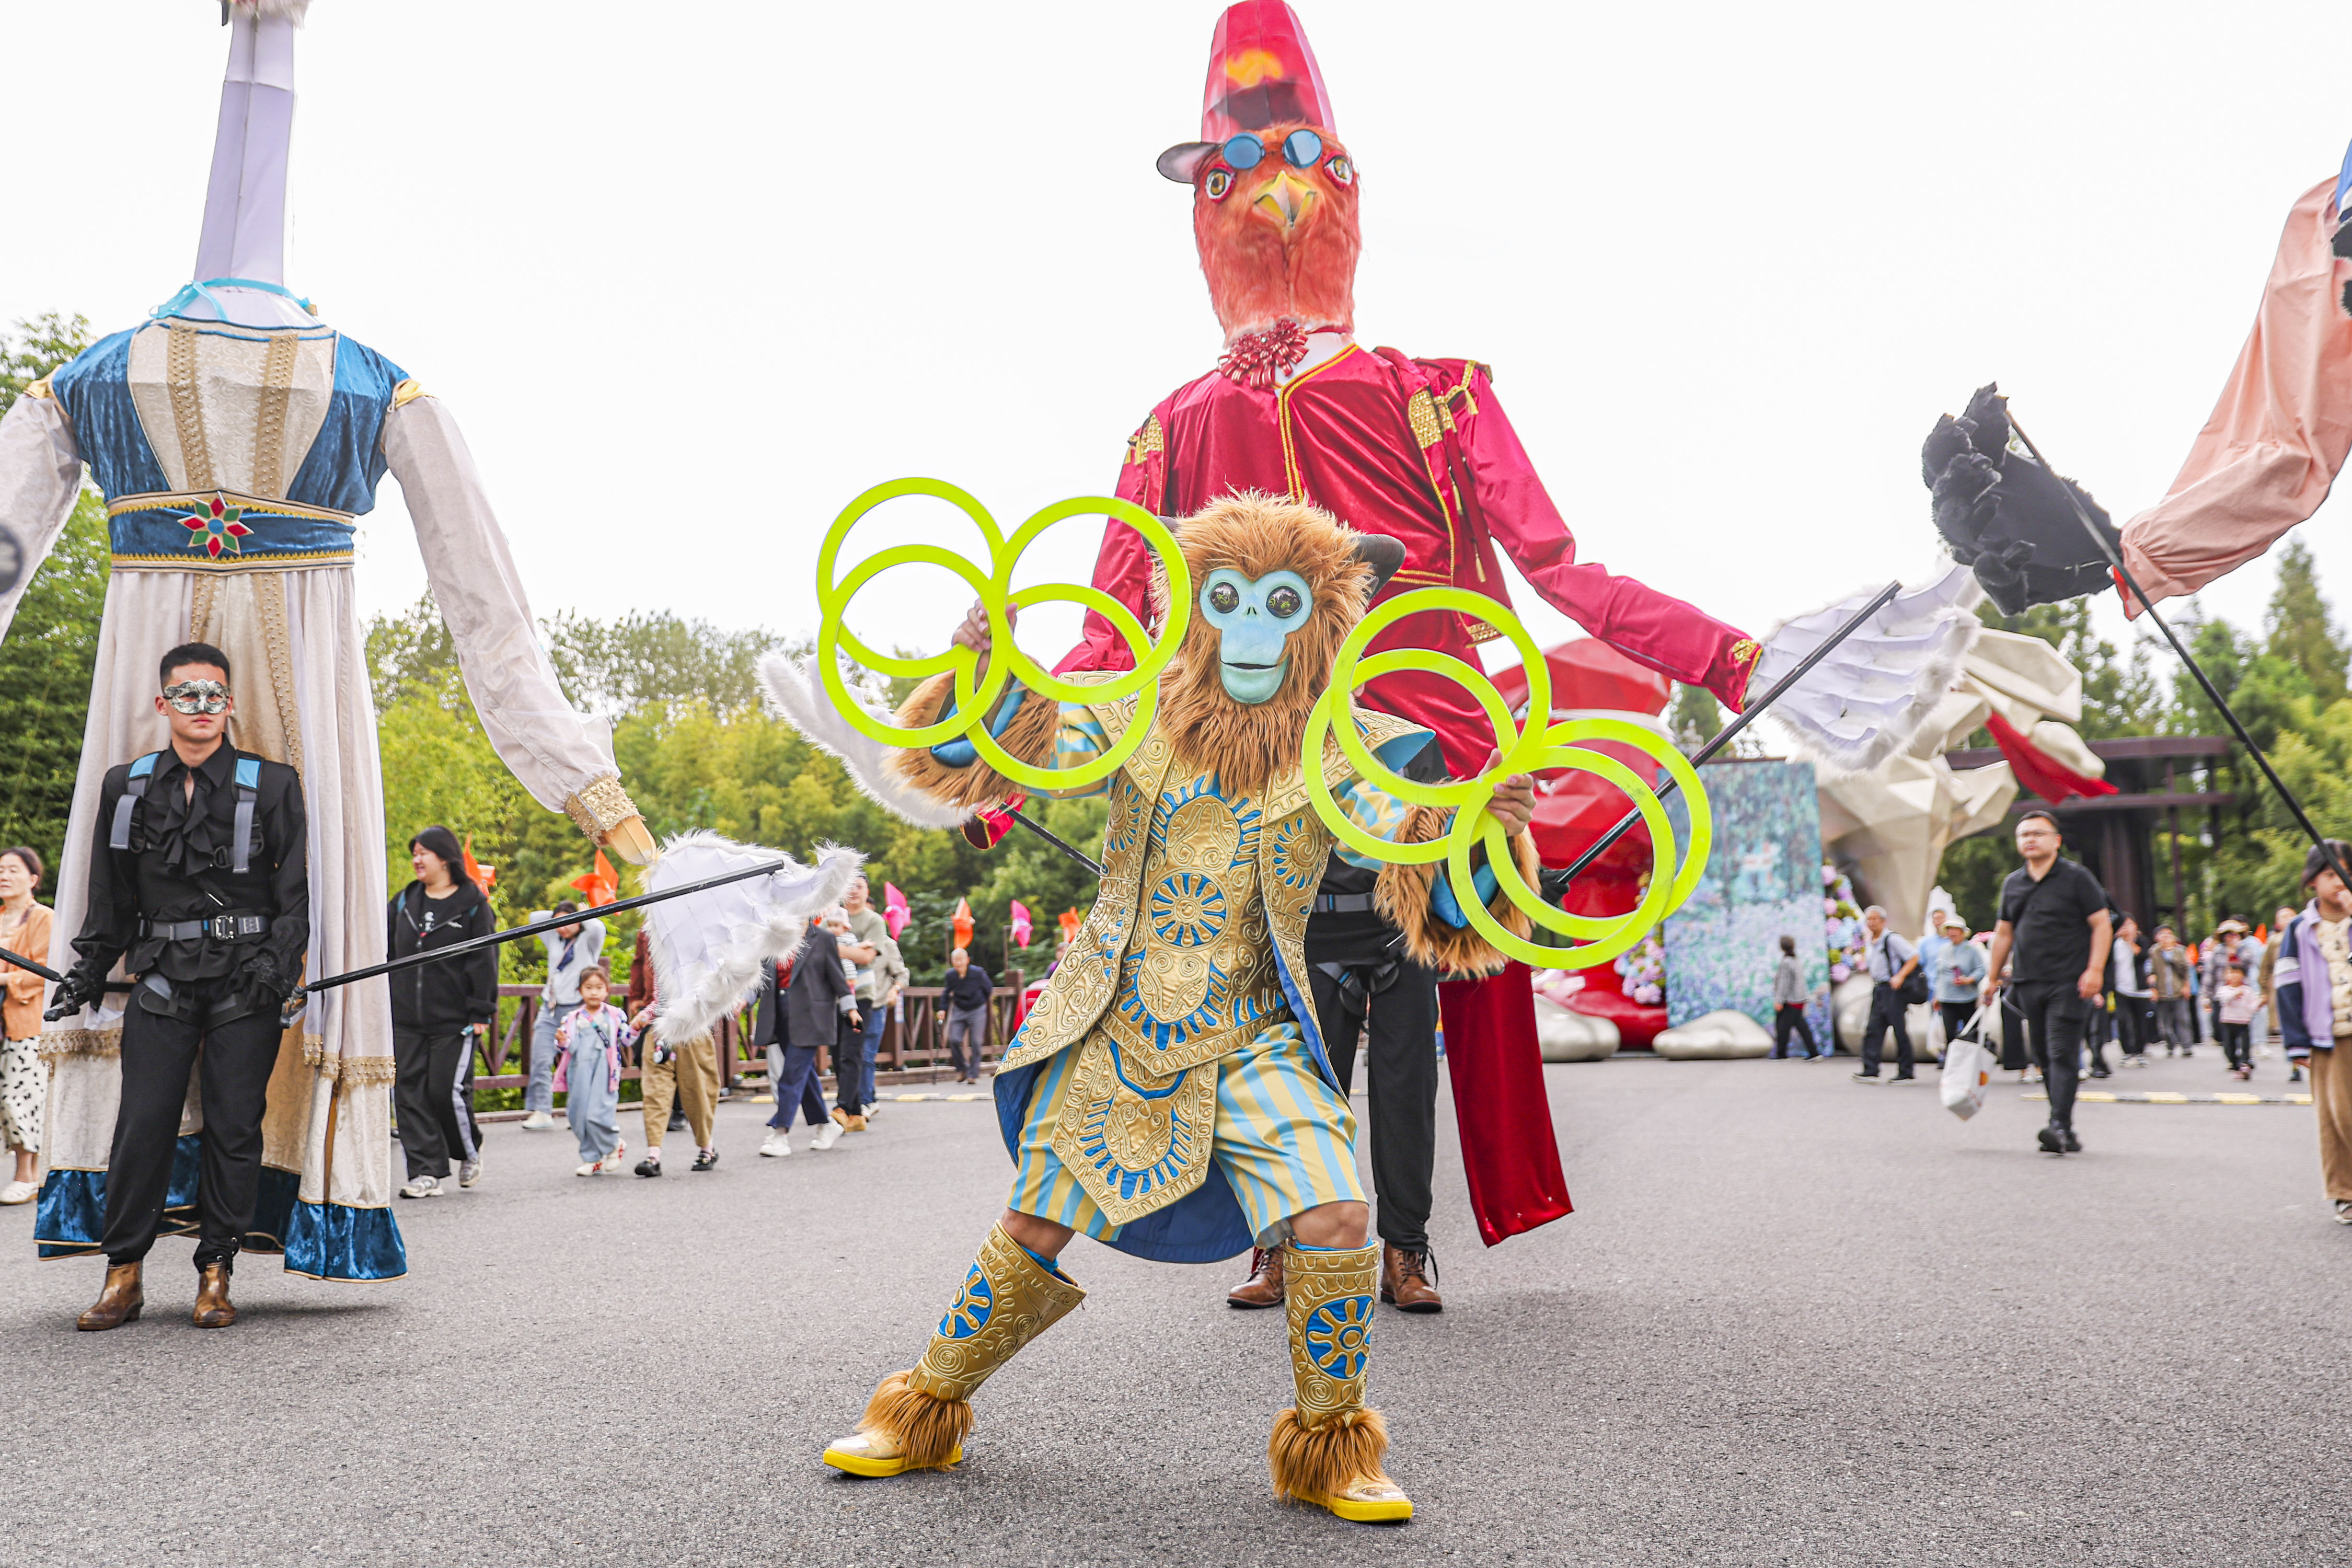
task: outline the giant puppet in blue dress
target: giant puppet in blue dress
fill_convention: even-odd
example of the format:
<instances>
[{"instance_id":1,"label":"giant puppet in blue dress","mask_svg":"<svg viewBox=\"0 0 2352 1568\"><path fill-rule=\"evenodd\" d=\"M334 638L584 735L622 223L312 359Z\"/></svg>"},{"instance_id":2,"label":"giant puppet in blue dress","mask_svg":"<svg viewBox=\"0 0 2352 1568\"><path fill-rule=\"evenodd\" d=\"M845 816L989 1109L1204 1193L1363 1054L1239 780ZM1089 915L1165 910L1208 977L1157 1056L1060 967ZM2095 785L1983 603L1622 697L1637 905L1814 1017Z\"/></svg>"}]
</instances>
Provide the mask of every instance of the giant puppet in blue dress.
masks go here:
<instances>
[{"instance_id":1,"label":"giant puppet in blue dress","mask_svg":"<svg viewBox=\"0 0 2352 1568\"><path fill-rule=\"evenodd\" d=\"M68 969L86 911L100 784L106 771L169 744L155 702L157 660L178 643L206 641L229 655L236 699L230 743L298 770L305 803L311 898L305 973L315 978L382 960L387 842L375 725L352 573L354 529L387 468L400 479L433 589L478 711L497 752L541 804L568 812L590 837L634 861L650 860L654 845L618 781L607 727L570 706L539 641L515 565L453 418L395 363L326 325L284 282L285 174L293 102L293 38L308 0L238 0L194 278L141 324L106 338L27 391L0 422L0 527L16 539L27 574L53 545L89 471L106 500L113 554L84 743L58 893L51 966ZM388 989L378 981L318 994L284 1037L263 1125L263 1186L247 1247L284 1251L288 1269L320 1278L373 1279L403 1274L405 1256L391 1212L389 1092L394 1065ZM45 1033L48 1161L36 1234L46 1257L96 1250L120 1081L121 995L110 995ZM202 1121L192 1092L166 1226L187 1226ZM22 581L0 598L0 635L15 614Z\"/></svg>"}]
</instances>

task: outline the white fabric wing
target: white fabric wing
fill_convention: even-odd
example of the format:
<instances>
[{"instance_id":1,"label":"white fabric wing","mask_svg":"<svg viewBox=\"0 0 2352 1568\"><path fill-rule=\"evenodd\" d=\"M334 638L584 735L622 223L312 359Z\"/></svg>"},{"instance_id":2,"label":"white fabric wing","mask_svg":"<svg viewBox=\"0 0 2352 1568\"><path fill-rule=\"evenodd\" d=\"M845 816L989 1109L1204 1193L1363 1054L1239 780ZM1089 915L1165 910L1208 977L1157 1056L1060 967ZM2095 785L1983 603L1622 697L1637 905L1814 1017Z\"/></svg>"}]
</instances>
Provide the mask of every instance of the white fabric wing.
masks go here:
<instances>
[{"instance_id":1,"label":"white fabric wing","mask_svg":"<svg viewBox=\"0 0 2352 1568\"><path fill-rule=\"evenodd\" d=\"M1958 673L1981 626L1973 611L1982 593L1969 569L1951 563L1935 581L1900 594L1833 650L1769 710L1798 752L1833 772L1867 771L1903 748L1932 716ZM1787 620L1769 633L1747 690L1759 698L1837 631L1876 591L1864 589L1809 614Z\"/></svg>"},{"instance_id":2,"label":"white fabric wing","mask_svg":"<svg viewBox=\"0 0 2352 1568\"><path fill-rule=\"evenodd\" d=\"M706 1034L758 990L765 966L791 958L804 940L809 915L839 902L864 861L860 852L837 847L821 847L816 866L809 868L777 851L740 844L707 830L673 838L651 870L646 891L660 892L766 863L777 868L771 877L755 877L647 906L647 927L659 1000L655 1036L661 1043L677 1045Z\"/></svg>"},{"instance_id":3,"label":"white fabric wing","mask_svg":"<svg viewBox=\"0 0 2352 1568\"><path fill-rule=\"evenodd\" d=\"M797 660L772 653L759 662L761 684L779 714L815 746L840 760L856 786L883 808L904 820L926 828L954 827L971 815L968 807L941 802L893 775L887 764L893 749L880 744L853 728L835 710L817 671L814 654ZM891 716L868 703L867 710L885 720Z\"/></svg>"},{"instance_id":4,"label":"white fabric wing","mask_svg":"<svg viewBox=\"0 0 2352 1568\"><path fill-rule=\"evenodd\" d=\"M494 750L536 801L561 811L593 780L617 777L608 724L572 708L541 643L510 550L488 502L464 437L437 399L421 395L394 409L385 419L382 447L412 515L435 600L452 637L469 694Z\"/></svg>"},{"instance_id":5,"label":"white fabric wing","mask_svg":"<svg viewBox=\"0 0 2352 1568\"><path fill-rule=\"evenodd\" d=\"M44 396L20 396L0 419L0 528L13 542L20 574L15 585L0 596L0 636L4 636L37 567L52 550L82 486L82 466L73 431L55 399Z\"/></svg>"}]
</instances>

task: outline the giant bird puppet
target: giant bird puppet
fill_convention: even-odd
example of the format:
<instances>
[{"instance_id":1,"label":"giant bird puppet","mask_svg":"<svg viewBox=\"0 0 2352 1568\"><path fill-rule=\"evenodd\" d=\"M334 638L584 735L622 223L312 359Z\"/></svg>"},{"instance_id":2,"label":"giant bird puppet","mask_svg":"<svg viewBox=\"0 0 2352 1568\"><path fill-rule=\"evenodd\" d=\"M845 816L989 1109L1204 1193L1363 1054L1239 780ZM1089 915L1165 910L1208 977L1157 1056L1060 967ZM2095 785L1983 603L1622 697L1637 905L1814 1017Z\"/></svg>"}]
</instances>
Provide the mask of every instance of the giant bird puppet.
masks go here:
<instances>
[{"instance_id":1,"label":"giant bird puppet","mask_svg":"<svg viewBox=\"0 0 2352 1568\"><path fill-rule=\"evenodd\" d=\"M1506 557L1545 601L1636 663L1709 691L1735 713L1789 670L1844 617L1835 606L1788 621L1760 641L1682 601L1585 559L1507 416L1485 363L1369 348L1356 337L1353 284L1362 244L1358 210L1371 173L1339 137L1333 103L1297 16L1281 0L1244 0L1223 12L1213 37L1200 137L1160 154L1159 172L1191 187L1194 240L1225 345L1218 364L1160 402L1129 441L1116 493L1160 516L1179 516L1234 492L1281 495L1326 509L1350 528L1399 540L1406 557L1384 594L1433 585L1463 589L1508 605L1500 559ZM1445 1038L1471 1199L1488 1244L1569 1212L1539 1068L1528 973L1516 963L1491 978L1441 986ZM1774 710L1803 750L1841 769L1867 768L1893 751L1939 700L1975 632L1967 573L1951 569L1881 613ZM1454 773L1465 778L1483 765L1495 736L1469 691L1436 676L1405 671L1369 682L1363 701L1432 729ZM1150 560L1133 530L1108 527L1092 582L1143 616L1150 615ZM1496 634L1465 616L1427 612L1396 623L1370 647L1433 648L1476 664L1475 644ZM1132 657L1106 617L1090 613L1080 642L1056 671L1129 668Z\"/></svg>"}]
</instances>

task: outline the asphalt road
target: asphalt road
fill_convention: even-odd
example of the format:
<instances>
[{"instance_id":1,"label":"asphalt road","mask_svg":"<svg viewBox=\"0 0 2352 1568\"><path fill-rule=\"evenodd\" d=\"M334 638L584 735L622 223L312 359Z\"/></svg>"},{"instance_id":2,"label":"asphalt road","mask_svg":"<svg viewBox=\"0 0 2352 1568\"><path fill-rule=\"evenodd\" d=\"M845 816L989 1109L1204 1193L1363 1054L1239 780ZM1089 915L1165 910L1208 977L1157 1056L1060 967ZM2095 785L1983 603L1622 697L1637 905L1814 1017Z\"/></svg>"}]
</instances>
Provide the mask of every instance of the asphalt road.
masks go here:
<instances>
[{"instance_id":1,"label":"asphalt road","mask_svg":"<svg viewBox=\"0 0 2352 1568\"><path fill-rule=\"evenodd\" d=\"M1449 1310L1434 1320L1381 1315L1372 1383L1420 1517L1401 1531L1350 1525L1268 1500L1262 1447L1288 1382L1279 1317L1221 1305L1237 1267L1160 1268L1080 1241L1066 1261L1091 1298L990 1384L959 1471L865 1483L834 1476L815 1458L882 1374L910 1363L998 1206L1008 1170L985 1103L893 1105L834 1152L757 1160L757 1108L724 1107L717 1173L580 1180L568 1135L493 1128L481 1186L400 1208L414 1272L389 1286L321 1286L247 1258L233 1331L193 1330L187 1242L158 1246L144 1321L104 1336L71 1331L100 1278L95 1262L35 1262L28 1208L0 1211L1 1564L1020 1564L1324 1563L2319 1564L2352 1562L2352 1230L2328 1222L2307 1108L2089 1105L2078 1119L2088 1152L2058 1161L2031 1149L2042 1109L2006 1086L1966 1125L1941 1110L1934 1089L1861 1088L1840 1064L1622 1060L1548 1069L1577 1215L1491 1251L1477 1245L1453 1152L1442 1155L1435 1238ZM2126 1089L2233 1089L2212 1052L2116 1079ZM2283 1091L2274 1060L2252 1087Z\"/></svg>"}]
</instances>

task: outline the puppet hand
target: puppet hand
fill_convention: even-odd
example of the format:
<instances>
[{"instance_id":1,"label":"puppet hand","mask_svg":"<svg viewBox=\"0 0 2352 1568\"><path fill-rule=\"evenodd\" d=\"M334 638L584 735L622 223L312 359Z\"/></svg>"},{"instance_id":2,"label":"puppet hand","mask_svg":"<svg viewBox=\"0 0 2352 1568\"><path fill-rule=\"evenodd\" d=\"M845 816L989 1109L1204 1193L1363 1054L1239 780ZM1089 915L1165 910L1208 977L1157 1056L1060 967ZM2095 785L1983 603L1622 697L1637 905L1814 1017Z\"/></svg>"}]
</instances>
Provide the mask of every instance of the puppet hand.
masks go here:
<instances>
[{"instance_id":1,"label":"puppet hand","mask_svg":"<svg viewBox=\"0 0 2352 1568\"><path fill-rule=\"evenodd\" d=\"M635 865L649 865L658 857L658 847L640 815L633 814L599 837L598 842L628 863Z\"/></svg>"},{"instance_id":2,"label":"puppet hand","mask_svg":"<svg viewBox=\"0 0 2352 1568\"><path fill-rule=\"evenodd\" d=\"M103 994L100 988L79 972L69 972L63 982L58 985L51 1003L43 1015L44 1021L56 1022L75 1015Z\"/></svg>"},{"instance_id":3,"label":"puppet hand","mask_svg":"<svg viewBox=\"0 0 2352 1568\"><path fill-rule=\"evenodd\" d=\"M1534 791L1532 775L1512 774L1496 781L1486 808L1508 835L1515 835L1527 831L1532 820ZM1490 770L1501 764L1502 758L1499 750L1491 752L1485 767Z\"/></svg>"},{"instance_id":4,"label":"puppet hand","mask_svg":"<svg viewBox=\"0 0 2352 1568\"><path fill-rule=\"evenodd\" d=\"M923 827L955 827L971 814L967 807L939 800L893 776L887 762L895 750L857 731L836 711L824 686L814 654L796 660L777 653L761 658L759 667L761 684L779 713L813 744L838 759L860 791L896 816Z\"/></svg>"},{"instance_id":5,"label":"puppet hand","mask_svg":"<svg viewBox=\"0 0 2352 1568\"><path fill-rule=\"evenodd\" d=\"M2061 602L2107 587L2111 563L2107 552L2082 523L2086 511L2107 545L2120 551L2120 533L2086 491L2009 447L2012 428L1996 383L1978 389L1962 416L1941 416L1923 447L1923 477L1931 490L1936 525L1960 563L1975 567L1981 584L2004 614L2018 615L2032 605Z\"/></svg>"},{"instance_id":6,"label":"puppet hand","mask_svg":"<svg viewBox=\"0 0 2352 1568\"><path fill-rule=\"evenodd\" d=\"M1909 742L1944 699L1981 626L1973 610L1980 596L1978 583L1962 565L1948 564L1935 580L1904 591L1864 620L1777 701L1770 712L1804 756L1843 772L1868 770ZM1763 649L1748 679L1743 701L1751 706L1819 648L1875 595L1864 588L1822 608L1783 623L1763 637Z\"/></svg>"}]
</instances>

